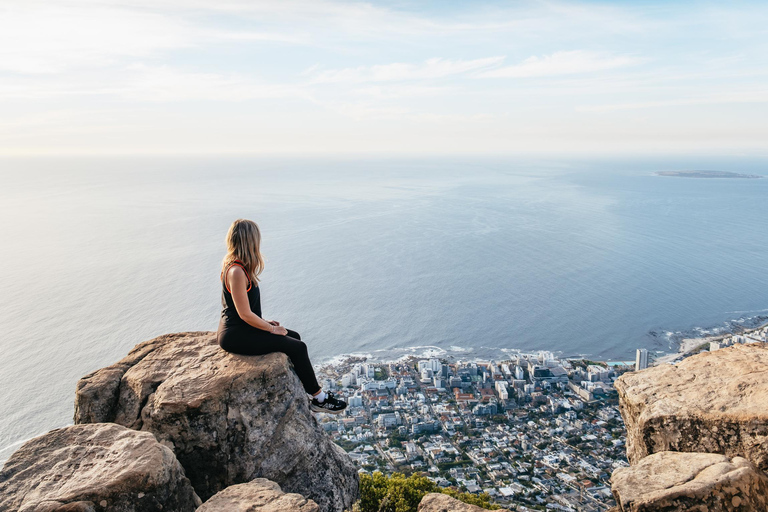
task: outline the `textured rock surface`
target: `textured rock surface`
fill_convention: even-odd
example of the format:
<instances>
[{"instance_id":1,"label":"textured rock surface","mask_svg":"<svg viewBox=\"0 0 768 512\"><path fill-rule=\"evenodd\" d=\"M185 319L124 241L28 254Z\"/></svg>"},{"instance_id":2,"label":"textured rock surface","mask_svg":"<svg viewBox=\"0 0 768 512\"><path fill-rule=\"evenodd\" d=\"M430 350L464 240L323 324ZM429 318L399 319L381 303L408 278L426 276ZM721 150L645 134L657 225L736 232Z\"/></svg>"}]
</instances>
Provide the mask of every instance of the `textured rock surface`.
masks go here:
<instances>
[{"instance_id":1,"label":"textured rock surface","mask_svg":"<svg viewBox=\"0 0 768 512\"><path fill-rule=\"evenodd\" d=\"M259 478L247 483L231 486L213 496L200 507L196 512L318 512L319 508L316 503L298 494L292 493L283 493L278 484L266 479Z\"/></svg>"},{"instance_id":2,"label":"textured rock surface","mask_svg":"<svg viewBox=\"0 0 768 512\"><path fill-rule=\"evenodd\" d=\"M487 510L474 505L469 505L444 494L436 493L431 493L424 496L418 507L418 512L484 512ZM509 512L502 508L497 512Z\"/></svg>"},{"instance_id":3,"label":"textured rock surface","mask_svg":"<svg viewBox=\"0 0 768 512\"><path fill-rule=\"evenodd\" d=\"M621 512L698 511L703 512L768 510L768 478L746 459L739 457L731 459L723 455L702 453L660 452L647 457L634 466L617 469L612 476L612 491Z\"/></svg>"},{"instance_id":4,"label":"textured rock surface","mask_svg":"<svg viewBox=\"0 0 768 512\"><path fill-rule=\"evenodd\" d=\"M735 346L689 357L676 365L663 365L623 375L615 384L619 394L621 412L627 428L627 455L631 464L635 464L648 454L665 451L704 452L746 457L762 469L768 469L768 350L761 344Z\"/></svg>"},{"instance_id":5,"label":"textured rock surface","mask_svg":"<svg viewBox=\"0 0 768 512\"><path fill-rule=\"evenodd\" d=\"M153 435L128 429L114 424L91 424L73 426L55 430L27 442L8 459L0 475L0 510L27 512L86 512L107 511L116 512L143 511L192 512L200 503L181 466L170 450L157 442Z\"/></svg>"},{"instance_id":6,"label":"textured rock surface","mask_svg":"<svg viewBox=\"0 0 768 512\"><path fill-rule=\"evenodd\" d=\"M200 497L204 500L228 486L246 482L261 477L277 482L285 492L298 493L315 501L323 511L339 511L350 507L358 492L358 475L356 469L344 451L332 442L316 421L308 407L307 397L285 354L269 354L265 356L241 356L226 353L217 346L214 332L191 332L167 335L139 344L120 362L82 378L78 384L75 407L75 423L112 421L135 429L153 432L158 440L173 449Z\"/></svg>"}]
</instances>

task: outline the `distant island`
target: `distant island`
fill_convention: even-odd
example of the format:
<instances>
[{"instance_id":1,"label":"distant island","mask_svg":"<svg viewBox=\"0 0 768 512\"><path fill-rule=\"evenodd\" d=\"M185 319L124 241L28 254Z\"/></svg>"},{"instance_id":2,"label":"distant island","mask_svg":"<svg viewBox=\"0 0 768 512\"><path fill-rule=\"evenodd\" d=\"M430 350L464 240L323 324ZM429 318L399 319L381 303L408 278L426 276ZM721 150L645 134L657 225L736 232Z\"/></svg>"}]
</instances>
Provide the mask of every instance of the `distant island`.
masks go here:
<instances>
[{"instance_id":1,"label":"distant island","mask_svg":"<svg viewBox=\"0 0 768 512\"><path fill-rule=\"evenodd\" d=\"M764 177L759 175L752 175L723 171L697 170L682 170L680 171L661 171L654 173L658 176L687 177L685 178L721 178L758 179Z\"/></svg>"}]
</instances>

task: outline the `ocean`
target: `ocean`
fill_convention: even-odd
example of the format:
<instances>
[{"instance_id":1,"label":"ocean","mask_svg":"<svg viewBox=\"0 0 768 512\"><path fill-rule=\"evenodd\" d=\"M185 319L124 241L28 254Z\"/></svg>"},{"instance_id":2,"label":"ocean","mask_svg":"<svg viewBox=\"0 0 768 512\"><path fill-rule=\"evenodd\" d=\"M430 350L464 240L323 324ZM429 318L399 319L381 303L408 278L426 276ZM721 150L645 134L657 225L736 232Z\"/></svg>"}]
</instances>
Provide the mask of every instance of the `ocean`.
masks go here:
<instances>
[{"instance_id":1,"label":"ocean","mask_svg":"<svg viewBox=\"0 0 768 512\"><path fill-rule=\"evenodd\" d=\"M220 307L220 266L228 225L240 216L260 223L267 266L261 280L264 315L300 332L317 364L345 354L363 354L379 360L419 354L502 359L508 352L548 350L560 355L619 360L633 359L635 348L644 347L656 353L674 350L676 338L757 322L768 315L768 179L699 179L655 176L655 171L706 169L768 175L768 160L739 157L692 157L619 159L463 158L90 157L0 159L0 333L0 390L0 462L26 439L72 422L75 384L81 376L121 359L136 343L164 333L216 329Z\"/></svg>"}]
</instances>

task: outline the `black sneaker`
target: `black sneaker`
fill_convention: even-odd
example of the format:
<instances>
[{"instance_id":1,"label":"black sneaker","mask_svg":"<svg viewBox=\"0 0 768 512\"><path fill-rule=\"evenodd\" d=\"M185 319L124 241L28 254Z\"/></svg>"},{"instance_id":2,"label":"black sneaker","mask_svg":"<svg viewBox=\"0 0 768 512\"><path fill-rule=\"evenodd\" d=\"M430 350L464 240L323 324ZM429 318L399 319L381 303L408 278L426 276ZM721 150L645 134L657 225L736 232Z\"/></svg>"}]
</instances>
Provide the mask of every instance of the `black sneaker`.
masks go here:
<instances>
[{"instance_id":1,"label":"black sneaker","mask_svg":"<svg viewBox=\"0 0 768 512\"><path fill-rule=\"evenodd\" d=\"M333 414L340 414L347 406L346 402L335 397L332 392L326 392L326 398L322 403L318 402L316 398L312 398L310 405L311 412L321 412Z\"/></svg>"}]
</instances>

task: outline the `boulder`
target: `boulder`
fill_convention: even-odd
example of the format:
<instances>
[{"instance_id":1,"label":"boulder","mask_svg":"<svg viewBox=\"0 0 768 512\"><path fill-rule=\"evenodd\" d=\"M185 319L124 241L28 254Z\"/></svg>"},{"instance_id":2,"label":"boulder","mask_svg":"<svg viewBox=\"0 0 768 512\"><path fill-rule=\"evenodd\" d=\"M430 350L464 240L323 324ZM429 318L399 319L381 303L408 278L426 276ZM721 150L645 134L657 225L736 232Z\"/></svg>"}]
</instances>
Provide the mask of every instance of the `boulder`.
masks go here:
<instances>
[{"instance_id":1,"label":"boulder","mask_svg":"<svg viewBox=\"0 0 768 512\"><path fill-rule=\"evenodd\" d=\"M768 350L761 344L735 346L692 356L675 365L663 365L622 375L615 384L620 400L620 408L627 430L627 455L631 464L635 464L648 455L663 451L704 452L745 457L764 470L768 468Z\"/></svg>"},{"instance_id":2,"label":"boulder","mask_svg":"<svg viewBox=\"0 0 768 512\"><path fill-rule=\"evenodd\" d=\"M719 512L768 510L768 478L746 459L739 457L730 458L721 454L669 452L659 452L646 457L634 466L617 469L612 476L612 490L620 512Z\"/></svg>"},{"instance_id":3,"label":"boulder","mask_svg":"<svg viewBox=\"0 0 768 512\"><path fill-rule=\"evenodd\" d=\"M464 503L447 495L439 493L429 493L420 501L417 512L484 512L487 510L477 506ZM496 509L500 512L509 512L504 509Z\"/></svg>"},{"instance_id":4,"label":"boulder","mask_svg":"<svg viewBox=\"0 0 768 512\"><path fill-rule=\"evenodd\" d=\"M133 512L163 511L168 512L193 512L201 502L171 450L157 442L152 434L133 430L114 424L77 425L55 430L26 442L7 460L0 475L0 510L12 510L22 512Z\"/></svg>"},{"instance_id":5,"label":"boulder","mask_svg":"<svg viewBox=\"0 0 768 512\"><path fill-rule=\"evenodd\" d=\"M211 497L197 512L319 512L319 507L315 502L295 493L284 494L278 484L267 479L259 478L247 483L230 486Z\"/></svg>"},{"instance_id":6,"label":"boulder","mask_svg":"<svg viewBox=\"0 0 768 512\"><path fill-rule=\"evenodd\" d=\"M113 422L138 430L152 432L160 442L172 448L198 494L205 500L228 486L248 482L256 478L266 478L277 483L287 492L298 493L315 501L323 511L340 511L351 506L358 494L358 472L348 455L332 441L319 425L309 409L307 396L285 355L276 353L260 356L243 356L226 353L217 346L214 332L189 332L162 336L139 344L122 361L83 377L77 384L74 423Z\"/></svg>"}]
</instances>

